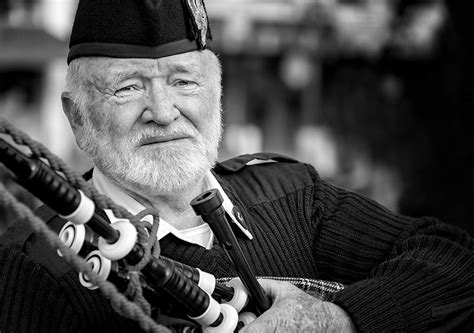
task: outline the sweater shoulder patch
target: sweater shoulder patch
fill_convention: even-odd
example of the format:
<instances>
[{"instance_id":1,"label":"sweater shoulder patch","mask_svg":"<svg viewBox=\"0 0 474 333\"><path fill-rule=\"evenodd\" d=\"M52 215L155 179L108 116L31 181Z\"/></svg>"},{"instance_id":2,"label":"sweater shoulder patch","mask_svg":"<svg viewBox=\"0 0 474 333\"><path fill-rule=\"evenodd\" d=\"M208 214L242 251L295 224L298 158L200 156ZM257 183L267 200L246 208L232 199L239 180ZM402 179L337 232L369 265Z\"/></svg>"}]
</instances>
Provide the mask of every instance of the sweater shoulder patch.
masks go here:
<instances>
[{"instance_id":1,"label":"sweater shoulder patch","mask_svg":"<svg viewBox=\"0 0 474 333\"><path fill-rule=\"evenodd\" d=\"M243 204L250 206L256 204L273 201L312 186L317 178L317 173L312 166L297 161L282 155L274 154L251 154L240 156L234 159L226 161L220 164L219 168L214 170L222 185L225 191L235 195L235 197L239 197Z\"/></svg>"}]
</instances>

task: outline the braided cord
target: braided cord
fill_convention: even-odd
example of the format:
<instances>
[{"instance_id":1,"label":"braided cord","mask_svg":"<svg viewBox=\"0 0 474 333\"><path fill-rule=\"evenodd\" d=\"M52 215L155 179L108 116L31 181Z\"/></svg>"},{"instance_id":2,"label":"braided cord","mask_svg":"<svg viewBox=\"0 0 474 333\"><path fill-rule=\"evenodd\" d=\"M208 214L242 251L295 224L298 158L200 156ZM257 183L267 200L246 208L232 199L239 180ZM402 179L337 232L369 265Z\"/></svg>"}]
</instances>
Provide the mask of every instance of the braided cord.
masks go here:
<instances>
[{"instance_id":1,"label":"braided cord","mask_svg":"<svg viewBox=\"0 0 474 333\"><path fill-rule=\"evenodd\" d=\"M151 318L151 306L143 295L142 286L140 282L140 271L146 266L153 256L159 257L160 249L156 234L159 226L159 216L155 210L147 209L134 216L124 208L116 204L108 197L100 193L90 184L85 181L79 174L72 170L58 157L50 152L45 146L29 137L24 133L14 127L4 119L0 117L0 133L8 134L18 145L28 146L33 156L46 160L51 169L58 173L63 175L66 180L75 187L80 189L101 209L111 209L115 217L127 219L135 226L138 236L138 241L144 249L144 256L136 265L127 267L130 281L127 293L132 297L133 302L129 300L110 282L101 280L86 261L77 255L60 241L57 234L50 230L48 226L32 212L30 208L20 202L0 183L0 203L11 208L21 221L25 221L52 246L60 250L64 259L78 271L88 276L92 283L98 285L103 294L110 300L112 306L117 312L130 319L136 320L140 325L142 329L148 332L171 332L168 328L158 324ZM140 220L147 215L152 215L154 224Z\"/></svg>"}]
</instances>

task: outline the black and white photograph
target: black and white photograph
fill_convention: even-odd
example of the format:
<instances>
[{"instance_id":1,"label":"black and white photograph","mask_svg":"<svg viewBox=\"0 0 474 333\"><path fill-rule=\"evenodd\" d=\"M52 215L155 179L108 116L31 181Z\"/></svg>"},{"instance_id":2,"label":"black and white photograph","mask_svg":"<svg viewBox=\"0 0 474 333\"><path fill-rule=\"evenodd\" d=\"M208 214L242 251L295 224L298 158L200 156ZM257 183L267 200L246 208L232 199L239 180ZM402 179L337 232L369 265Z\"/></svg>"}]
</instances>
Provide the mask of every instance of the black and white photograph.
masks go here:
<instances>
[{"instance_id":1,"label":"black and white photograph","mask_svg":"<svg viewBox=\"0 0 474 333\"><path fill-rule=\"evenodd\" d=\"M361 332L474 332L474 151L471 113L474 109L474 28L467 0L0 0L0 333L168 332L172 333Z\"/></svg>"}]
</instances>

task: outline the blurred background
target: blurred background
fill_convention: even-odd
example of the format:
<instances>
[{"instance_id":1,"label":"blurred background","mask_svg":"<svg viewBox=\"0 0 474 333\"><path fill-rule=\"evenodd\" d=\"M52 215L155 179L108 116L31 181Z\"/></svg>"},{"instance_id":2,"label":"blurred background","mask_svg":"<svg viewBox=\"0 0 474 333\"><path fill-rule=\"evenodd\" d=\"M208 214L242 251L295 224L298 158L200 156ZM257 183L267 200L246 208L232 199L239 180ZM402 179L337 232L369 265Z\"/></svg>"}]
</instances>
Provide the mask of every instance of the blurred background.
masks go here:
<instances>
[{"instance_id":1,"label":"blurred background","mask_svg":"<svg viewBox=\"0 0 474 333\"><path fill-rule=\"evenodd\" d=\"M206 0L214 40L213 49L221 56L224 71L223 84L224 88L225 132L220 154L221 160L240 154L261 151L278 152L315 165L322 177L336 184L362 193L401 213L414 216L431 215L468 230L474 237L474 182L473 151L468 114L473 105L472 37L466 7L469 1L455 0L343 0ZM60 95L64 85L68 39L77 0L0 0L0 115L34 139L42 143L77 171L85 172L91 164L77 149L67 121L61 110ZM38 204L29 195L17 187L5 170L0 170L1 181L22 200L32 206ZM0 212L0 234L11 220L10 212L4 208Z\"/></svg>"}]
</instances>

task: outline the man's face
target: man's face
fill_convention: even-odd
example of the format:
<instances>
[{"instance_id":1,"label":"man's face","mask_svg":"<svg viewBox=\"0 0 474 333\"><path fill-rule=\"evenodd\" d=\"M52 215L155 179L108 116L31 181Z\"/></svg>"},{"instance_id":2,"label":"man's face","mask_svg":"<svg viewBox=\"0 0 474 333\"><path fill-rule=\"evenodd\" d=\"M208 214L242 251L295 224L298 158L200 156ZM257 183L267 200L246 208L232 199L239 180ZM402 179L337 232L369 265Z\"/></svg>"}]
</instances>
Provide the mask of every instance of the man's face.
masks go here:
<instances>
[{"instance_id":1,"label":"man's face","mask_svg":"<svg viewBox=\"0 0 474 333\"><path fill-rule=\"evenodd\" d=\"M86 131L82 138L77 138L80 145L92 158L96 167L117 184L142 195L159 195L175 193L186 189L201 178L215 163L221 132L220 79L218 62L211 53L207 52L193 52L157 59L120 59L100 58L90 66L87 85L89 100L85 121Z\"/></svg>"}]
</instances>

